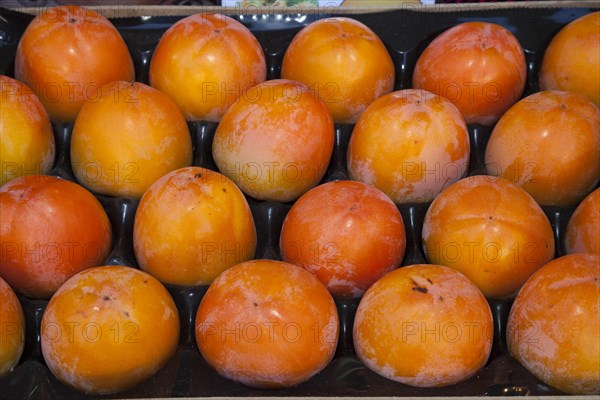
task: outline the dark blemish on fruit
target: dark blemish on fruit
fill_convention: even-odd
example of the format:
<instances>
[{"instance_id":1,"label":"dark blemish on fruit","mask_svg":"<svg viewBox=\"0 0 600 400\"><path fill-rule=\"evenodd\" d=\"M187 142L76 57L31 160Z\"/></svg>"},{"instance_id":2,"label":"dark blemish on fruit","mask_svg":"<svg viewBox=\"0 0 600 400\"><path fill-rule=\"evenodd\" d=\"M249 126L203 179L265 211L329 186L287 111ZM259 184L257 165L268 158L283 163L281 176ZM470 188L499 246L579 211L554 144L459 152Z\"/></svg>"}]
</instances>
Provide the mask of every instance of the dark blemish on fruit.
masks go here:
<instances>
[{"instance_id":1,"label":"dark blemish on fruit","mask_svg":"<svg viewBox=\"0 0 600 400\"><path fill-rule=\"evenodd\" d=\"M220 29L216 29L213 31L217 34L221 33L221 30Z\"/></svg>"},{"instance_id":2,"label":"dark blemish on fruit","mask_svg":"<svg viewBox=\"0 0 600 400\"><path fill-rule=\"evenodd\" d=\"M568 107L564 104L561 104L560 108L564 110Z\"/></svg>"},{"instance_id":3,"label":"dark blemish on fruit","mask_svg":"<svg viewBox=\"0 0 600 400\"><path fill-rule=\"evenodd\" d=\"M202 177L202 173L198 173L193 176L196 178L201 178Z\"/></svg>"},{"instance_id":4,"label":"dark blemish on fruit","mask_svg":"<svg viewBox=\"0 0 600 400\"><path fill-rule=\"evenodd\" d=\"M259 305L255 302L253 302L253 305L256 307Z\"/></svg>"},{"instance_id":5,"label":"dark blemish on fruit","mask_svg":"<svg viewBox=\"0 0 600 400\"><path fill-rule=\"evenodd\" d=\"M75 23L77 20L74 18L70 18L69 21L71 23Z\"/></svg>"},{"instance_id":6,"label":"dark blemish on fruit","mask_svg":"<svg viewBox=\"0 0 600 400\"><path fill-rule=\"evenodd\" d=\"M129 312L125 311L124 312L125 316L129 318L130 316Z\"/></svg>"},{"instance_id":7,"label":"dark blemish on fruit","mask_svg":"<svg viewBox=\"0 0 600 400\"><path fill-rule=\"evenodd\" d=\"M488 218L489 220L493 220L493 216L489 216Z\"/></svg>"},{"instance_id":8,"label":"dark blemish on fruit","mask_svg":"<svg viewBox=\"0 0 600 400\"><path fill-rule=\"evenodd\" d=\"M108 301L110 300L109 296L103 296L103 300Z\"/></svg>"},{"instance_id":9,"label":"dark blemish on fruit","mask_svg":"<svg viewBox=\"0 0 600 400\"><path fill-rule=\"evenodd\" d=\"M146 284L148 283L148 280L144 280L143 283Z\"/></svg>"},{"instance_id":10,"label":"dark blemish on fruit","mask_svg":"<svg viewBox=\"0 0 600 400\"><path fill-rule=\"evenodd\" d=\"M352 205L349 210L352 211L356 209L358 207L356 205Z\"/></svg>"},{"instance_id":11,"label":"dark blemish on fruit","mask_svg":"<svg viewBox=\"0 0 600 400\"><path fill-rule=\"evenodd\" d=\"M431 284L434 283L428 278L425 279Z\"/></svg>"},{"instance_id":12,"label":"dark blemish on fruit","mask_svg":"<svg viewBox=\"0 0 600 400\"><path fill-rule=\"evenodd\" d=\"M444 301L444 298L441 296L440 296L437 298L441 301Z\"/></svg>"},{"instance_id":13,"label":"dark blemish on fruit","mask_svg":"<svg viewBox=\"0 0 600 400\"><path fill-rule=\"evenodd\" d=\"M411 278L411 282L413 285L413 287L411 288L413 291L417 291L421 293L428 293L428 289L424 287L418 286L420 285Z\"/></svg>"},{"instance_id":14,"label":"dark blemish on fruit","mask_svg":"<svg viewBox=\"0 0 600 400\"><path fill-rule=\"evenodd\" d=\"M227 192L226 188L222 188L222 190L225 194Z\"/></svg>"}]
</instances>

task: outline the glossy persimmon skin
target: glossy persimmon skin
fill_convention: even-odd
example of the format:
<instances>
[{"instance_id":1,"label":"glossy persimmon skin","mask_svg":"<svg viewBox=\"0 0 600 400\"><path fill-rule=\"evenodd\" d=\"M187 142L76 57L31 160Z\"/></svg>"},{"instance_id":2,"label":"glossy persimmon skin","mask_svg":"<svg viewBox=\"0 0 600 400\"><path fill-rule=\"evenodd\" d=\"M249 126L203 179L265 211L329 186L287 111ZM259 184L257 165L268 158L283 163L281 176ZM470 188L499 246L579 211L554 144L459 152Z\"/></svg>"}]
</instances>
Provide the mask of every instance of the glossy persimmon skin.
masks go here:
<instances>
[{"instance_id":1,"label":"glossy persimmon skin","mask_svg":"<svg viewBox=\"0 0 600 400\"><path fill-rule=\"evenodd\" d=\"M257 199L285 202L293 201L320 182L326 171L333 151L334 129L331 115L322 99L312 90L302 83L286 80L272 80L260 84L252 88L228 109L217 128L212 145L212 153L219 171L236 183L244 193Z\"/></svg>"},{"instance_id":2,"label":"glossy persimmon skin","mask_svg":"<svg viewBox=\"0 0 600 400\"><path fill-rule=\"evenodd\" d=\"M25 341L25 321L23 311L18 298L8 284L0 277L0 361L0 378L9 373L18 363L23 352Z\"/></svg>"},{"instance_id":3,"label":"glossy persimmon skin","mask_svg":"<svg viewBox=\"0 0 600 400\"><path fill-rule=\"evenodd\" d=\"M497 24L485 22L465 22L448 29L435 38L421 54L414 69L412 82L414 87L430 91L447 98L455 104L462 113L467 124L493 125L509 107L519 100L524 90L526 78L526 66L524 52L517 38L508 30Z\"/></svg>"},{"instance_id":4,"label":"glossy persimmon skin","mask_svg":"<svg viewBox=\"0 0 600 400\"><path fill-rule=\"evenodd\" d=\"M428 262L448 266L464 274L475 283L488 299L511 298L532 274L554 257L555 245L552 228L546 216L538 204L520 187L502 178L479 175L465 178L444 190L432 203L425 216L422 233L423 245Z\"/></svg>"},{"instance_id":5,"label":"glossy persimmon skin","mask_svg":"<svg viewBox=\"0 0 600 400\"><path fill-rule=\"evenodd\" d=\"M561 90L575 92L586 96L600 108L600 12L592 12L571 22L561 29L546 48L540 71L540 89L545 90Z\"/></svg>"},{"instance_id":6,"label":"glossy persimmon skin","mask_svg":"<svg viewBox=\"0 0 600 400\"><path fill-rule=\"evenodd\" d=\"M27 86L16 80L0 74L0 102L2 110L2 116L0 120L0 186L12 179L28 174L47 174L53 166L55 153L55 143L51 125L47 113L39 99Z\"/></svg>"},{"instance_id":7,"label":"glossy persimmon skin","mask_svg":"<svg viewBox=\"0 0 600 400\"><path fill-rule=\"evenodd\" d=\"M102 85L116 80L133 81L135 77L133 63L126 44L113 24L95 11L76 6L62 6L45 10L30 23L20 39L15 60L15 77L29 86L38 96L53 120L73 122L85 100L96 98Z\"/></svg>"},{"instance_id":8,"label":"glossy persimmon skin","mask_svg":"<svg viewBox=\"0 0 600 400\"><path fill-rule=\"evenodd\" d=\"M106 213L97 199L84 188L72 182L59 178L40 175L30 175L12 180L0 188L0 240L2 244L0 262L0 275L17 292L33 298L48 298L69 278L82 270L102 264L108 255L111 248L111 225Z\"/></svg>"},{"instance_id":9,"label":"glossy persimmon skin","mask_svg":"<svg viewBox=\"0 0 600 400\"><path fill-rule=\"evenodd\" d=\"M209 284L224 270L234 265L254 258L256 247L256 231L251 211L244 196L231 180L219 173L199 167L187 167L172 172L159 179L145 192L137 208L134 225L133 240L135 255L140 268L166 283L192 286Z\"/></svg>"},{"instance_id":10,"label":"glossy persimmon skin","mask_svg":"<svg viewBox=\"0 0 600 400\"><path fill-rule=\"evenodd\" d=\"M580 253L592 253L600 256L600 189L596 189L585 198L577 207L571 217L567 226L565 241L565 249L567 254Z\"/></svg>"},{"instance_id":11,"label":"glossy persimmon skin","mask_svg":"<svg viewBox=\"0 0 600 400\"><path fill-rule=\"evenodd\" d=\"M541 205L558 206L572 206L577 204L594 189L600 180L600 109L584 96L564 91L544 91L532 95L518 102L504 114L493 130L486 148L485 159L487 174L501 176L521 186Z\"/></svg>"},{"instance_id":12,"label":"glossy persimmon skin","mask_svg":"<svg viewBox=\"0 0 600 400\"><path fill-rule=\"evenodd\" d=\"M283 223L280 240L282 260L301 266L316 276L335 297L359 297L376 281L382 276L400 265L404 256L406 240L402 216L392 201L380 190L360 182L348 181L335 181L320 185L306 193L292 206Z\"/></svg>"},{"instance_id":13,"label":"glossy persimmon skin","mask_svg":"<svg viewBox=\"0 0 600 400\"><path fill-rule=\"evenodd\" d=\"M534 375L547 384L566 393L584 395L600 394L600 318L599 308L600 300L600 256L593 254L574 254L561 257L547 264L535 273L522 288L515 300L510 312L507 328L507 340L509 352Z\"/></svg>"},{"instance_id":14,"label":"glossy persimmon skin","mask_svg":"<svg viewBox=\"0 0 600 400\"><path fill-rule=\"evenodd\" d=\"M355 126L349 144L347 158L348 169L351 179L358 180L374 186L386 193L395 203L428 202L432 200L446 187L462 178L467 172L469 159L470 145L466 124L459 110L447 99L422 90L407 89L394 92L377 99L367 108Z\"/></svg>"},{"instance_id":15,"label":"glossy persimmon skin","mask_svg":"<svg viewBox=\"0 0 600 400\"><path fill-rule=\"evenodd\" d=\"M150 377L165 365L176 352L179 336L179 317L177 309L169 293L160 282L145 272L127 266L101 266L81 272L67 281L51 299L43 315L41 326L41 342L43 357L49 369L63 383L78 390L95 395L116 393L132 387Z\"/></svg>"},{"instance_id":16,"label":"glossy persimmon skin","mask_svg":"<svg viewBox=\"0 0 600 400\"><path fill-rule=\"evenodd\" d=\"M483 367L490 355L493 337L493 322L490 308L484 296L470 280L455 270L437 265L420 264L400 268L387 274L370 287L361 300L356 313L353 330L354 345L359 359L369 368L386 378L417 387L441 387L458 383L468 379Z\"/></svg>"},{"instance_id":17,"label":"glossy persimmon skin","mask_svg":"<svg viewBox=\"0 0 600 400\"><path fill-rule=\"evenodd\" d=\"M188 166L192 163L192 145L188 127L183 116L171 98L158 90L141 83L113 82L102 87L102 94L97 100L86 102L75 122L71 139L71 164L76 178L84 186L95 193L104 195L140 198L146 189L159 178L171 171Z\"/></svg>"},{"instance_id":18,"label":"glossy persimmon skin","mask_svg":"<svg viewBox=\"0 0 600 400\"><path fill-rule=\"evenodd\" d=\"M197 311L195 323L197 344L203 357L220 375L248 386L260 388L277 388L294 386L307 380L327 366L333 357L337 344L339 327L338 316L334 301L325 287L311 274L300 267L280 261L268 260L254 260L239 264L223 272L211 285L203 298Z\"/></svg>"},{"instance_id":19,"label":"glossy persimmon skin","mask_svg":"<svg viewBox=\"0 0 600 400\"><path fill-rule=\"evenodd\" d=\"M287 49L283 60L281 73L282 78L304 82L322 97L329 108L336 123L355 123L366 107L376 99L392 91L394 87L395 73L393 62L382 41L372 30L362 23L353 19L344 17L322 19L311 23L300 31L294 38Z\"/></svg>"},{"instance_id":20,"label":"glossy persimmon skin","mask_svg":"<svg viewBox=\"0 0 600 400\"><path fill-rule=\"evenodd\" d=\"M219 121L227 109L234 101L243 96L247 90L266 79L266 63L263 51L257 39L243 24L225 15L201 13L186 17L173 24L164 34L157 45L150 64L149 78L152 86L170 95L181 109L187 120L198 120Z\"/></svg>"}]
</instances>

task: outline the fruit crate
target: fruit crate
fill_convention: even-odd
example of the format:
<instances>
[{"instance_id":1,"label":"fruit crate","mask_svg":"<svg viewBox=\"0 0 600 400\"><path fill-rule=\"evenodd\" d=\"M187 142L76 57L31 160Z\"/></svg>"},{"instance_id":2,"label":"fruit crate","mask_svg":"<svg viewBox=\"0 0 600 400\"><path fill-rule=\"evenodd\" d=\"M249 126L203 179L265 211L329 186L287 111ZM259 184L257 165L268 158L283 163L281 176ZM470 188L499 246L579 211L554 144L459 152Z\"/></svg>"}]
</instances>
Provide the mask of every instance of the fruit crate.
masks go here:
<instances>
[{"instance_id":1,"label":"fruit crate","mask_svg":"<svg viewBox=\"0 0 600 400\"><path fill-rule=\"evenodd\" d=\"M304 10L272 7L264 9L236 7L230 8L203 6L102 6L93 8L111 19L127 43L135 65L137 81L148 83L149 62L158 41L167 28L184 16L200 12L216 12L234 17L250 29L262 45L266 57L268 79L279 79L283 54L296 33L311 22L325 17L347 15L364 23L380 36L392 57L396 71L395 90L410 88L412 72L419 55L431 40L447 28L466 21L489 21L503 26L516 35L524 50L527 64L527 81L524 96L538 92L538 72L543 52L554 35L570 21L600 8L598 2L539 2L421 6L415 3L393 4L370 8L316 8ZM178 352L166 366L147 381L125 392L102 398L136 398L296 396L387 397L489 396L555 396L564 394L541 382L508 354L505 338L506 323L511 305L511 300L489 300L494 320L494 341L491 355L485 367L464 383L442 388L415 388L388 380L367 369L355 356L352 339L353 317L360 299L336 299L340 322L340 335L335 357L326 368L307 382L291 388L272 390L252 389L222 378L202 359L195 342L194 321L197 308L207 287L185 287L166 285L180 312L181 330ZM60 383L45 366L40 347L40 323L47 301L19 297L26 316L26 345L19 365L0 380L1 399L85 399L91 397L71 389ZM130 198L114 198L97 195L111 219L113 230L113 249L105 264L136 266L132 235L134 218L138 201ZM279 236L283 221L292 204L248 199L259 235L256 258L280 259ZM44 11L36 8L4 9L0 10L0 73L14 77L14 58L19 39L33 15ZM398 204L405 225L407 244L403 265L426 262L420 239L423 220L429 204ZM193 165L217 170L211 154L211 144L217 123L200 121L188 123L194 149ZM353 125L336 124L334 151L323 182L348 178L346 152ZM53 127L57 146L55 164L51 174L75 181L71 168L69 147L72 124L54 123ZM471 150L468 176L485 173L483 159L485 147L492 128L481 125L469 125ZM564 231L574 208L543 207L552 225L556 242L555 257L564 255Z\"/></svg>"}]
</instances>

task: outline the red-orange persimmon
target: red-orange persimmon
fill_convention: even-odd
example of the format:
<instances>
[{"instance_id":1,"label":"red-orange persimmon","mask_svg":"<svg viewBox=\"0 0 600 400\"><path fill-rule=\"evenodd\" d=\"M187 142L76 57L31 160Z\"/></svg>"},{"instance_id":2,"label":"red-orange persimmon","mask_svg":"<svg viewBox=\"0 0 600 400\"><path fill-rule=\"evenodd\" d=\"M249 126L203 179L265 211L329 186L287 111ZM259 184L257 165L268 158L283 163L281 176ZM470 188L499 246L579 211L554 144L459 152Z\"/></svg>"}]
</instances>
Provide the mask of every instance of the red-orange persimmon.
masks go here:
<instances>
[{"instance_id":1,"label":"red-orange persimmon","mask_svg":"<svg viewBox=\"0 0 600 400\"><path fill-rule=\"evenodd\" d=\"M600 106L600 12L592 12L573 21L561 29L545 50L540 72L540 86L542 90L563 90L570 91L585 95L597 105Z\"/></svg>"},{"instance_id":2,"label":"red-orange persimmon","mask_svg":"<svg viewBox=\"0 0 600 400\"><path fill-rule=\"evenodd\" d=\"M30 23L22 36L17 50L15 62L15 77L28 85L38 96L53 120L73 122L85 100L96 98L102 85L116 80L131 81L135 78L133 63L126 44L117 30L109 20L94 11L76 6L62 6L45 10Z\"/></svg>"},{"instance_id":3,"label":"red-orange persimmon","mask_svg":"<svg viewBox=\"0 0 600 400\"><path fill-rule=\"evenodd\" d=\"M526 64L523 50L517 38L508 30L497 24L485 22L466 22L448 29L431 42L418 59L413 76L413 87L427 90L447 98L459 108L468 124L476 123L486 125L493 125L505 111L521 97L524 89L526 77Z\"/></svg>"},{"instance_id":4,"label":"red-orange persimmon","mask_svg":"<svg viewBox=\"0 0 600 400\"><path fill-rule=\"evenodd\" d=\"M323 98L330 110L335 123L355 123L365 108L376 99L392 91L394 86L395 76L394 64L386 48L380 39L369 27L358 21L350 18L337 17L324 19L311 23L296 35L286 51L282 65L282 78L304 82Z\"/></svg>"},{"instance_id":5,"label":"red-orange persimmon","mask_svg":"<svg viewBox=\"0 0 600 400\"><path fill-rule=\"evenodd\" d=\"M403 267L389 273L379 280L365 293L357 309L353 331L354 345L359 359L368 367L386 378L417 387L440 387L458 383L468 379L484 366L490 354L493 336L492 314L484 296L470 280L459 272L443 266L422 264Z\"/></svg>"},{"instance_id":6,"label":"red-orange persimmon","mask_svg":"<svg viewBox=\"0 0 600 400\"><path fill-rule=\"evenodd\" d=\"M83 270L103 263L109 253L111 246L111 225L106 213L97 199L84 188L72 182L55 177L40 175L30 175L14 179L0 188L0 240L1 244L0 275L17 292L33 298L48 298L70 277Z\"/></svg>"},{"instance_id":7,"label":"red-orange persimmon","mask_svg":"<svg viewBox=\"0 0 600 400\"><path fill-rule=\"evenodd\" d=\"M201 13L183 18L168 29L159 41L151 61L149 76L152 86L170 95L180 108L187 120L200 120L219 121L230 105L252 87L266 79L266 63L264 54L258 41L250 31L241 23L225 15Z\"/></svg>"},{"instance_id":8,"label":"red-orange persimmon","mask_svg":"<svg viewBox=\"0 0 600 400\"><path fill-rule=\"evenodd\" d=\"M337 343L339 327L337 311L332 297L318 279L300 267L285 262L270 260L253 260L236 265L220 274L211 285L203 298L196 315L195 325L196 341L202 356L222 376L252 387L277 388L292 386L304 382L327 366L333 357Z\"/></svg>"},{"instance_id":9,"label":"red-orange persimmon","mask_svg":"<svg viewBox=\"0 0 600 400\"><path fill-rule=\"evenodd\" d=\"M286 217L282 227L280 243L283 260L303 267L317 276L335 297L358 297L382 276L400 265L404 256L406 241L402 216L392 201L380 190L361 182L349 181L336 181L320 185L306 193L294 204Z\"/></svg>"},{"instance_id":10,"label":"red-orange persimmon","mask_svg":"<svg viewBox=\"0 0 600 400\"><path fill-rule=\"evenodd\" d=\"M600 256L593 254L572 254L551 261L531 276L519 293L511 309L507 326L507 342L510 353L532 373L545 383L562 391L572 394L587 395L600 394L600 303Z\"/></svg>"},{"instance_id":11,"label":"red-orange persimmon","mask_svg":"<svg viewBox=\"0 0 600 400\"><path fill-rule=\"evenodd\" d=\"M541 205L562 206L574 206L594 189L600 179L600 110L585 96L571 92L561 91L542 91L527 97L515 104L503 115L494 128L485 151L485 159L487 174L501 176L521 186Z\"/></svg>"}]
</instances>

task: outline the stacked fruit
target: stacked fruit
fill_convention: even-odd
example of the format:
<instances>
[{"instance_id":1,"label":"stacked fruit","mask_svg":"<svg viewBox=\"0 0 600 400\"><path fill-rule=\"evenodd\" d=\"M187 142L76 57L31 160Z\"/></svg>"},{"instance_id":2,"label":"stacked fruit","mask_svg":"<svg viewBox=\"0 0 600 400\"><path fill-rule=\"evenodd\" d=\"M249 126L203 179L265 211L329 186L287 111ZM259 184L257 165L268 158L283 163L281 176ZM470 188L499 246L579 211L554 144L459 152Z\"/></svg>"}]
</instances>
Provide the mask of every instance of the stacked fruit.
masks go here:
<instances>
[{"instance_id":1,"label":"stacked fruit","mask_svg":"<svg viewBox=\"0 0 600 400\"><path fill-rule=\"evenodd\" d=\"M527 65L521 44L509 30L489 22L462 23L442 32L423 50L415 66L410 89L397 89L395 63L380 38L367 25L350 18L321 18L299 31L283 55L280 78L267 80L268 68L263 49L253 33L238 21L224 15L198 14L177 21L160 38L149 66L149 86L135 81L132 58L116 27L97 13L74 6L46 10L32 21L21 38L15 60L14 79L2 75L2 134L1 245L2 335L0 374L17 366L24 345L24 315L12 290L31 298L50 299L40 324L41 347L46 365L61 382L87 393L105 394L123 391L151 377L174 357L180 340L180 314L167 288L209 286L195 313L195 339L201 355L221 376L256 388L290 387L306 381L330 364L345 326L341 325L335 302L349 297L359 301L352 331L354 350L361 363L386 378L417 387L439 387L463 382L482 370L490 357L495 333L490 302L515 298L505 333L511 355L546 384L570 393L600 393L599 309L600 241L600 113L598 106L600 66L600 13L590 13L566 26L547 48L540 74L541 91L524 97ZM123 226L104 211L116 198L136 210L129 239L135 260L115 253ZM275 231L261 232L255 209L275 201L290 210ZM489 126L491 131L479 171L470 166L477 142L466 126ZM577 207L565 232L546 217L551 207ZM406 230L405 219L418 209L425 211L422 229ZM57 157L51 119L57 132L66 132L67 151ZM194 137L189 126L214 127L214 138ZM277 244L275 253L263 252L265 239ZM425 259L409 247L421 243ZM67 174L52 165L71 164ZM333 160L343 147L346 159ZM329 174L335 161L344 167Z\"/></svg>"}]
</instances>

